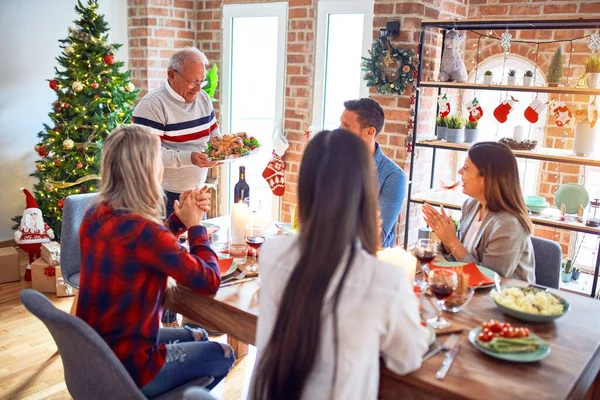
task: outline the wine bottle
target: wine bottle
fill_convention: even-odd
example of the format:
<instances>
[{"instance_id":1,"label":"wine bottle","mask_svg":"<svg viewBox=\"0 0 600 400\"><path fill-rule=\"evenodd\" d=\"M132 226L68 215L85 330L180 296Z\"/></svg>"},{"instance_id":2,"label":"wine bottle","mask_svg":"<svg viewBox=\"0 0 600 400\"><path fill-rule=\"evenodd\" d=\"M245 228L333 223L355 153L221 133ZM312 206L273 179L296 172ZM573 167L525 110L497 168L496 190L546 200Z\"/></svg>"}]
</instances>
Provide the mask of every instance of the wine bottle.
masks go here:
<instances>
[{"instance_id":1,"label":"wine bottle","mask_svg":"<svg viewBox=\"0 0 600 400\"><path fill-rule=\"evenodd\" d=\"M239 170L239 180L236 184L234 188L234 203L240 203L244 202L244 199L250 197L250 189L245 179L245 167L240 165Z\"/></svg>"}]
</instances>

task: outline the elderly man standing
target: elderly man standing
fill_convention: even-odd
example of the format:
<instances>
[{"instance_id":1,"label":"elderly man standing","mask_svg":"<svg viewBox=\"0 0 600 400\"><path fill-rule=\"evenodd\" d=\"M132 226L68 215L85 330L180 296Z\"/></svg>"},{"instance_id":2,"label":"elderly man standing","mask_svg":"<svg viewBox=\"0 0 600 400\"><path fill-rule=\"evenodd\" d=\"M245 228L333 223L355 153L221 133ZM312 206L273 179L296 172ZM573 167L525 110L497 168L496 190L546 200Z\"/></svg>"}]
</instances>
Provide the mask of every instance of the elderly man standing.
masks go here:
<instances>
[{"instance_id":1,"label":"elderly man standing","mask_svg":"<svg viewBox=\"0 0 600 400\"><path fill-rule=\"evenodd\" d=\"M405 197L407 186L406 174L396 163L384 155L376 139L384 125L384 111L378 102L369 98L362 98L357 100L350 100L343 103L345 108L340 119L340 128L348 130L361 138L374 158L378 179L380 216L382 221L382 235L381 242L383 247L394 247L396 237L395 230L397 222Z\"/></svg>"},{"instance_id":2,"label":"elderly man standing","mask_svg":"<svg viewBox=\"0 0 600 400\"><path fill-rule=\"evenodd\" d=\"M220 132L211 99L202 89L208 60L202 52L192 47L186 47L174 53L169 60L166 82L161 87L146 94L140 101L133 113L134 123L148 127L152 132L161 136L164 175L162 184L167 197L166 217L173 213L173 204L185 190L191 189L195 186L204 184L209 168L219 165L219 163L210 161L204 152L208 142L213 136L219 136Z\"/></svg>"}]
</instances>

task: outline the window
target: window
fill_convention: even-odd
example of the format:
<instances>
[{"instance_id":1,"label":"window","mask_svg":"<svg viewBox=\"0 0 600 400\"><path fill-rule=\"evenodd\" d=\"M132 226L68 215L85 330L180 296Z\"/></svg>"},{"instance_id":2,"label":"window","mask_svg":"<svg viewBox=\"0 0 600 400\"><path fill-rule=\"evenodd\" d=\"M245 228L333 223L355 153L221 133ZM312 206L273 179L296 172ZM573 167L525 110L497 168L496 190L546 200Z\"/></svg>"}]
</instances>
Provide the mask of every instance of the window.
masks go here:
<instances>
[{"instance_id":1,"label":"window","mask_svg":"<svg viewBox=\"0 0 600 400\"><path fill-rule=\"evenodd\" d=\"M368 96L368 89L362 79L361 62L361 56L365 56L370 48L372 39L373 0L329 1L320 0L318 7L317 36L317 51L315 77L314 113L313 126L314 132L324 129L333 129L339 127L339 119L343 110L343 101Z\"/></svg>"}]
</instances>

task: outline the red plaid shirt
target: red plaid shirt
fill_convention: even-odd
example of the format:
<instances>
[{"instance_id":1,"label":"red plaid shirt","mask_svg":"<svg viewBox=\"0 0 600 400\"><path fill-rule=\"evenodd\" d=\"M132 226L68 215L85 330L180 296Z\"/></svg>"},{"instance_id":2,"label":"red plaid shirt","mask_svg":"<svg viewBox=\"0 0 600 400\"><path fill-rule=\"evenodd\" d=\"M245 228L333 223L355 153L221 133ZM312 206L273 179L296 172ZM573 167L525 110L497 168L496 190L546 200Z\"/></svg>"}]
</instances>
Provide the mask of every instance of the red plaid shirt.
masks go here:
<instances>
[{"instance_id":1,"label":"red plaid shirt","mask_svg":"<svg viewBox=\"0 0 600 400\"><path fill-rule=\"evenodd\" d=\"M159 325L169 276L200 294L215 294L220 284L220 277L217 256L210 247L206 229L201 226L192 227L188 232L190 252L178 244L177 236L185 231L185 227L173 213L164 227L131 212L115 210L107 202L101 202L87 210L80 229L81 252L80 289L76 314L97 331L112 349L139 387L143 387L153 379L165 362L166 348L164 344L158 344Z\"/></svg>"}]
</instances>

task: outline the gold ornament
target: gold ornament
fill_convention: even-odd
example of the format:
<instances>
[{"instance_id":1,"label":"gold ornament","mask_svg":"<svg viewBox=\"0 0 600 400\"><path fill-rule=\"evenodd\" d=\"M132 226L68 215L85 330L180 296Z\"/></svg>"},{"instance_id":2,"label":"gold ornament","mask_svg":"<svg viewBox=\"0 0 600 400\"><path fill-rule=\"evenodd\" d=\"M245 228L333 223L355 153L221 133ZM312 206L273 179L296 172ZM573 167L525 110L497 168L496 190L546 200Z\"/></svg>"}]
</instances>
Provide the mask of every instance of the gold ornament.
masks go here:
<instances>
[{"instance_id":1,"label":"gold ornament","mask_svg":"<svg viewBox=\"0 0 600 400\"><path fill-rule=\"evenodd\" d=\"M50 183L46 183L45 187L47 191L51 191L54 190L55 186Z\"/></svg>"},{"instance_id":2,"label":"gold ornament","mask_svg":"<svg viewBox=\"0 0 600 400\"><path fill-rule=\"evenodd\" d=\"M389 67L389 66L393 61L392 57L391 56L391 52L388 48L388 50L386 50L384 58L383 63L385 67Z\"/></svg>"},{"instance_id":3,"label":"gold ornament","mask_svg":"<svg viewBox=\"0 0 600 400\"><path fill-rule=\"evenodd\" d=\"M36 169L41 172L45 170L45 168L46 168L44 164L38 164L40 163L36 164Z\"/></svg>"},{"instance_id":4,"label":"gold ornament","mask_svg":"<svg viewBox=\"0 0 600 400\"><path fill-rule=\"evenodd\" d=\"M135 90L135 86L132 82L128 82L125 86L125 90L128 92L131 92Z\"/></svg>"},{"instance_id":5,"label":"gold ornament","mask_svg":"<svg viewBox=\"0 0 600 400\"><path fill-rule=\"evenodd\" d=\"M65 139L63 142L63 147L65 150L69 150L73 149L75 144L73 140L69 139Z\"/></svg>"},{"instance_id":6,"label":"gold ornament","mask_svg":"<svg viewBox=\"0 0 600 400\"><path fill-rule=\"evenodd\" d=\"M79 91L83 90L83 84L80 82L78 81L74 81L72 85L72 89L76 92L81 92Z\"/></svg>"},{"instance_id":7,"label":"gold ornament","mask_svg":"<svg viewBox=\"0 0 600 400\"><path fill-rule=\"evenodd\" d=\"M67 188L78 185L84 182L91 180L99 180L102 178L98 175L94 174L90 175L80 178L74 182L54 181L50 181L50 183L61 189Z\"/></svg>"}]
</instances>

